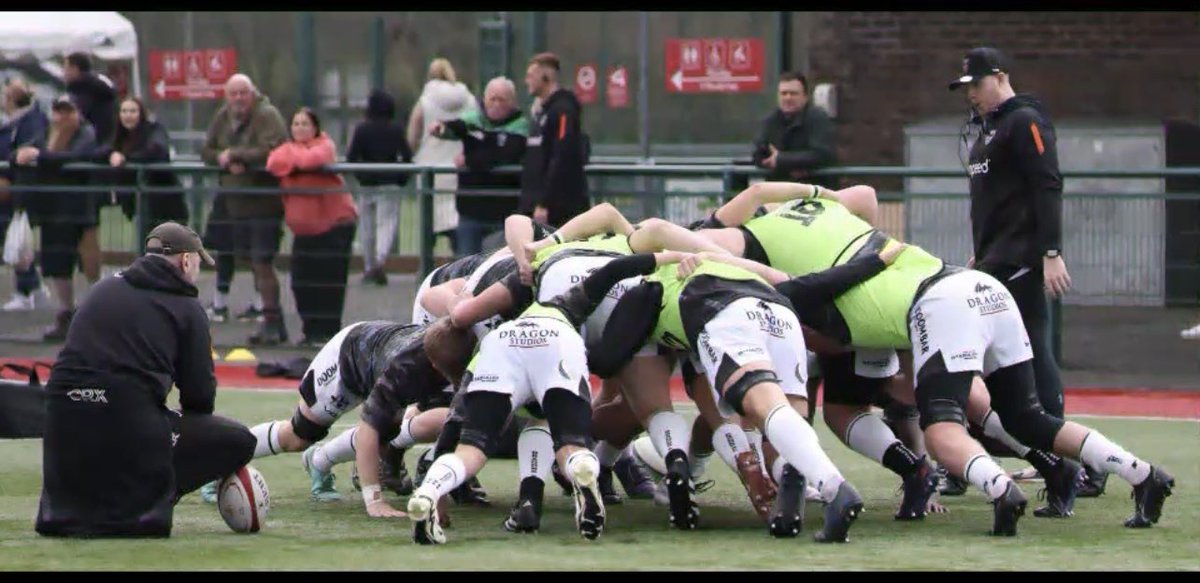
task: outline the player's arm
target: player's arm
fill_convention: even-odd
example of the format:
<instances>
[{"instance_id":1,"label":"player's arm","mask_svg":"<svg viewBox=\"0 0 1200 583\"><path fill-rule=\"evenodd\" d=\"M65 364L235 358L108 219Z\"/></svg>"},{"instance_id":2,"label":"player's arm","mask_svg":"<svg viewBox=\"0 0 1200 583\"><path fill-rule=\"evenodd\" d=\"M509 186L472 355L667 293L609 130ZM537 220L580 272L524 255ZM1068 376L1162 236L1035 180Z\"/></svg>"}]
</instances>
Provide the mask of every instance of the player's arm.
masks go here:
<instances>
[{"instance_id":1,"label":"player's arm","mask_svg":"<svg viewBox=\"0 0 1200 583\"><path fill-rule=\"evenodd\" d=\"M376 517L405 517L405 513L394 508L385 500L379 480L380 453L381 443L379 432L363 418L358 424L358 428L355 438L355 450L356 460L365 508L369 516Z\"/></svg>"},{"instance_id":2,"label":"player's arm","mask_svg":"<svg viewBox=\"0 0 1200 583\"><path fill-rule=\"evenodd\" d=\"M466 278L456 278L425 290L418 301L423 308L435 317L440 317L448 314L462 291L466 282Z\"/></svg>"},{"instance_id":3,"label":"player's arm","mask_svg":"<svg viewBox=\"0 0 1200 583\"><path fill-rule=\"evenodd\" d=\"M516 302L516 294L512 293L512 287L521 285L519 281L510 281L518 274L512 274L504 280L494 283L478 295L460 300L452 306L449 312L451 323L455 328L466 329L483 320L510 310Z\"/></svg>"},{"instance_id":4,"label":"player's arm","mask_svg":"<svg viewBox=\"0 0 1200 583\"><path fill-rule=\"evenodd\" d=\"M742 225L754 216L757 209L761 206L771 203L780 203L799 198L817 196L821 189L816 185L788 182L760 182L752 185L738 194L714 213L714 218L726 227L734 227Z\"/></svg>"},{"instance_id":5,"label":"player's arm","mask_svg":"<svg viewBox=\"0 0 1200 583\"><path fill-rule=\"evenodd\" d=\"M683 260L679 265L679 277L688 277L700 263L707 261L715 261L735 266L754 273L772 285L776 285L789 280L791 276L784 272L753 260L734 256L727 253L715 254L704 252Z\"/></svg>"},{"instance_id":6,"label":"player's arm","mask_svg":"<svg viewBox=\"0 0 1200 583\"><path fill-rule=\"evenodd\" d=\"M791 301L795 310L802 312L833 300L853 287L871 278L886 269L907 246L903 244L896 244L877 254L870 254L855 258L845 264L804 276L794 278L776 285L776 289Z\"/></svg>"},{"instance_id":7,"label":"player's arm","mask_svg":"<svg viewBox=\"0 0 1200 583\"><path fill-rule=\"evenodd\" d=\"M707 238L693 231L659 218L650 218L639 223L638 227L629 238L629 244L634 253L649 253L668 249L690 253L709 252L716 254L729 252Z\"/></svg>"},{"instance_id":8,"label":"player's arm","mask_svg":"<svg viewBox=\"0 0 1200 583\"><path fill-rule=\"evenodd\" d=\"M588 237L604 233L613 233L625 235L629 235L634 232L634 228L615 206L608 203L602 203L574 217L568 221L550 237L534 243L533 248L534 253L548 246L560 243L585 239Z\"/></svg>"}]
</instances>

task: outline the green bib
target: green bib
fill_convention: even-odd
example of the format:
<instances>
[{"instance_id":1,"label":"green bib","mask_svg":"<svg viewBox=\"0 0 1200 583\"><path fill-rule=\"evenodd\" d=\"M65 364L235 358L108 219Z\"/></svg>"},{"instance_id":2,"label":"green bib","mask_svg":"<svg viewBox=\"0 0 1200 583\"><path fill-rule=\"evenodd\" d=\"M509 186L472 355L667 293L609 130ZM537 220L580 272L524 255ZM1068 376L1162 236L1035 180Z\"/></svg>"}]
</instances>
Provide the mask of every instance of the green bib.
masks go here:
<instances>
[{"instance_id":1,"label":"green bib","mask_svg":"<svg viewBox=\"0 0 1200 583\"><path fill-rule=\"evenodd\" d=\"M680 299L687 285L698 276L707 275L734 281L758 281L766 284L765 280L751 272L736 266L714 261L704 261L688 278L678 279L677 264L670 264L660 267L645 280L660 283L664 288L657 322L652 337L656 342L682 350L691 349L683 323L680 308Z\"/></svg>"},{"instance_id":2,"label":"green bib","mask_svg":"<svg viewBox=\"0 0 1200 583\"><path fill-rule=\"evenodd\" d=\"M623 255L631 255L632 251L629 245L627 236L606 234L594 236L585 240L568 242L550 246L539 251L535 256L531 264L535 270L554 256L562 252L574 250L608 252Z\"/></svg>"}]
</instances>

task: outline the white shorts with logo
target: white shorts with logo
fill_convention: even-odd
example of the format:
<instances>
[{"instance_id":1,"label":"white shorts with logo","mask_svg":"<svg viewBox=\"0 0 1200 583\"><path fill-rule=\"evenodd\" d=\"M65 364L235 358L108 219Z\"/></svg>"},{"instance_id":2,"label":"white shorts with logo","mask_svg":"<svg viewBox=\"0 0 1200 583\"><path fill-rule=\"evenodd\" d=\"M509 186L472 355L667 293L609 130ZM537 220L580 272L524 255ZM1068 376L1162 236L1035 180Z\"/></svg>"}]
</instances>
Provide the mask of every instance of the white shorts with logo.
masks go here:
<instances>
[{"instance_id":1,"label":"white shorts with logo","mask_svg":"<svg viewBox=\"0 0 1200 583\"><path fill-rule=\"evenodd\" d=\"M466 388L467 392L486 391L509 394L514 411L531 402L541 404L547 391L554 388L570 390L590 402L590 385L584 344L581 336L567 323L548 317L526 317L504 323L481 342L479 352L470 367L471 378Z\"/></svg>"},{"instance_id":2,"label":"white shorts with logo","mask_svg":"<svg viewBox=\"0 0 1200 583\"><path fill-rule=\"evenodd\" d=\"M941 352L947 372L977 372L986 377L994 371L1032 359L1029 337L1014 299L1004 285L988 274L971 269L947 277L935 283L914 303L909 324L915 375L919 380L921 369L935 353Z\"/></svg>"},{"instance_id":3,"label":"white shorts with logo","mask_svg":"<svg viewBox=\"0 0 1200 583\"><path fill-rule=\"evenodd\" d=\"M432 323L436 318L427 310L421 304L421 296L432 287L432 279L437 270L436 268L424 279L416 293L412 310L412 316L411 323L425 325Z\"/></svg>"},{"instance_id":4,"label":"white shorts with logo","mask_svg":"<svg viewBox=\"0 0 1200 583\"><path fill-rule=\"evenodd\" d=\"M806 397L807 367L807 353L800 324L794 312L788 307L754 298L742 298L728 305L706 324L698 337L693 352L694 365L704 370L721 413L727 417L735 411L720 395L717 376L722 361L726 356L740 367L756 362L767 362L775 372L785 395Z\"/></svg>"},{"instance_id":5,"label":"white shorts with logo","mask_svg":"<svg viewBox=\"0 0 1200 583\"><path fill-rule=\"evenodd\" d=\"M318 423L326 427L330 426L347 411L359 405L362 400L344 386L340 368L340 358L343 343L351 330L363 323L359 322L343 328L323 346L310 364L305 376L312 373L315 401L310 408Z\"/></svg>"},{"instance_id":6,"label":"white shorts with logo","mask_svg":"<svg viewBox=\"0 0 1200 583\"><path fill-rule=\"evenodd\" d=\"M613 257L595 256L576 256L559 260L550 265L549 269L542 273L538 289L537 301L544 302L564 293L587 278L590 274L614 259ZM606 323L618 301L628 290L642 282L641 276L636 276L620 281L610 289L604 298L581 327L581 334L589 345L599 342Z\"/></svg>"},{"instance_id":7,"label":"white shorts with logo","mask_svg":"<svg viewBox=\"0 0 1200 583\"><path fill-rule=\"evenodd\" d=\"M874 379L886 379L898 374L900 369L900 364L897 352L893 349L863 349L855 348L854 371L857 376Z\"/></svg>"}]
</instances>

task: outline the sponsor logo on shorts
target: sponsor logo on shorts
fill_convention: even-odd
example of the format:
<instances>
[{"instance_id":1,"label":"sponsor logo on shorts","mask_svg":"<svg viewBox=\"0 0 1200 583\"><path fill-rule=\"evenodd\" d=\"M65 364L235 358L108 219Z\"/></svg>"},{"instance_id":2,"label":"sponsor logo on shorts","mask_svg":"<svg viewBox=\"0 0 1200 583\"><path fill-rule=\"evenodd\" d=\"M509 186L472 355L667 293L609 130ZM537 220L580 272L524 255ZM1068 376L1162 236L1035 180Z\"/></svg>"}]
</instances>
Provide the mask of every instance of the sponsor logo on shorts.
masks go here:
<instances>
[{"instance_id":1,"label":"sponsor logo on shorts","mask_svg":"<svg viewBox=\"0 0 1200 583\"><path fill-rule=\"evenodd\" d=\"M870 360L860 360L859 362L863 367L881 369L888 367L891 361L890 358L882 358L884 359Z\"/></svg>"},{"instance_id":2,"label":"sponsor logo on shorts","mask_svg":"<svg viewBox=\"0 0 1200 583\"><path fill-rule=\"evenodd\" d=\"M717 354L715 350L711 345L710 338L707 332L701 332L698 338L698 342L704 350L710 361L716 363L718 360Z\"/></svg>"},{"instance_id":3,"label":"sponsor logo on shorts","mask_svg":"<svg viewBox=\"0 0 1200 583\"><path fill-rule=\"evenodd\" d=\"M527 322L518 323L519 328L499 331L501 341L507 341L508 347L523 348L532 348L548 346L551 340L560 336L559 330L544 329L539 327L535 324ZM527 324L530 326L521 326Z\"/></svg>"},{"instance_id":4,"label":"sponsor logo on shorts","mask_svg":"<svg viewBox=\"0 0 1200 583\"><path fill-rule=\"evenodd\" d=\"M741 349L737 351L736 356L741 357L741 356L753 354L754 355L763 355L764 351L758 347L747 347Z\"/></svg>"},{"instance_id":5,"label":"sponsor logo on shorts","mask_svg":"<svg viewBox=\"0 0 1200 583\"><path fill-rule=\"evenodd\" d=\"M67 396L73 401L78 402L101 403L106 404L108 403L106 396L106 389L88 388L74 389L67 392Z\"/></svg>"},{"instance_id":6,"label":"sponsor logo on shorts","mask_svg":"<svg viewBox=\"0 0 1200 583\"><path fill-rule=\"evenodd\" d=\"M978 283L975 287L975 293L979 294L983 294L992 291L992 286L982 283Z\"/></svg>"},{"instance_id":7,"label":"sponsor logo on shorts","mask_svg":"<svg viewBox=\"0 0 1200 583\"><path fill-rule=\"evenodd\" d=\"M765 302L759 301L755 310L748 310L745 312L748 319L757 323L762 331L766 332L776 338L783 338L784 331L793 329L792 323L776 316L769 305Z\"/></svg>"},{"instance_id":8,"label":"sponsor logo on shorts","mask_svg":"<svg viewBox=\"0 0 1200 583\"><path fill-rule=\"evenodd\" d=\"M969 349L951 355L950 358L951 361L959 360L970 361L978 360L978 354L975 350Z\"/></svg>"},{"instance_id":9,"label":"sponsor logo on shorts","mask_svg":"<svg viewBox=\"0 0 1200 583\"><path fill-rule=\"evenodd\" d=\"M970 297L966 300L969 308L978 309L980 314L985 316L1003 312L1009 309L1007 302L1008 295L1003 292L994 292L990 294Z\"/></svg>"},{"instance_id":10,"label":"sponsor logo on shorts","mask_svg":"<svg viewBox=\"0 0 1200 583\"><path fill-rule=\"evenodd\" d=\"M805 377L804 372L800 363L797 364L794 370L794 373L798 381L806 381Z\"/></svg>"},{"instance_id":11,"label":"sponsor logo on shorts","mask_svg":"<svg viewBox=\"0 0 1200 583\"><path fill-rule=\"evenodd\" d=\"M918 333L918 341L922 355L928 353L929 349L928 334L926 320L923 311L919 308L915 311L913 319Z\"/></svg>"},{"instance_id":12,"label":"sponsor logo on shorts","mask_svg":"<svg viewBox=\"0 0 1200 583\"><path fill-rule=\"evenodd\" d=\"M568 370L566 366L565 360L560 359L557 368L557 373L565 379L571 379L572 377Z\"/></svg>"},{"instance_id":13,"label":"sponsor logo on shorts","mask_svg":"<svg viewBox=\"0 0 1200 583\"><path fill-rule=\"evenodd\" d=\"M483 374L473 375L472 382L485 383L495 383L499 382L499 376L495 374Z\"/></svg>"},{"instance_id":14,"label":"sponsor logo on shorts","mask_svg":"<svg viewBox=\"0 0 1200 583\"><path fill-rule=\"evenodd\" d=\"M317 385L324 385L331 381L338 370L338 366L336 362L318 376Z\"/></svg>"}]
</instances>

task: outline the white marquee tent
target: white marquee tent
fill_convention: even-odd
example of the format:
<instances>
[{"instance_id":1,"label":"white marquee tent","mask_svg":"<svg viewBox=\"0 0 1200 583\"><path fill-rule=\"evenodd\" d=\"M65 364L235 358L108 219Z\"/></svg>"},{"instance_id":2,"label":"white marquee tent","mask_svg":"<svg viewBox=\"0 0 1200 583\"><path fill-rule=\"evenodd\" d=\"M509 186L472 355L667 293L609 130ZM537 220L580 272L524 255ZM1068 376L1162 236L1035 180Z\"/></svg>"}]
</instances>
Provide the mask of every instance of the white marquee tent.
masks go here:
<instances>
[{"instance_id":1,"label":"white marquee tent","mask_svg":"<svg viewBox=\"0 0 1200 583\"><path fill-rule=\"evenodd\" d=\"M43 62L77 51L88 52L104 61L130 61L132 73L131 90L139 96L141 84L137 37L134 27L130 21L116 12L0 12L0 60L18 61L30 58Z\"/></svg>"}]
</instances>

